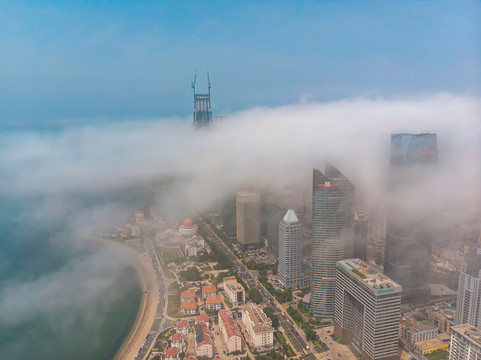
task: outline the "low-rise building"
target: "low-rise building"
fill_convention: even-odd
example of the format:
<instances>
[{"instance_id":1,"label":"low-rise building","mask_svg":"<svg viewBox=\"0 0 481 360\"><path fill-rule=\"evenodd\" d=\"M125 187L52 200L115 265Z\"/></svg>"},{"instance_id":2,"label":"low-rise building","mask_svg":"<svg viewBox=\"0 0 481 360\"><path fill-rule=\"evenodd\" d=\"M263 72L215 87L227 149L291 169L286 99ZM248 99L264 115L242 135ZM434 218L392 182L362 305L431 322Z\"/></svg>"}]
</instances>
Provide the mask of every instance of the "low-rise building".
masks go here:
<instances>
[{"instance_id":1,"label":"low-rise building","mask_svg":"<svg viewBox=\"0 0 481 360\"><path fill-rule=\"evenodd\" d=\"M194 299L189 301L182 301L181 304L181 312L184 314L188 314L192 315L196 314L197 310L197 305Z\"/></svg>"},{"instance_id":2,"label":"low-rise building","mask_svg":"<svg viewBox=\"0 0 481 360\"><path fill-rule=\"evenodd\" d=\"M418 342L434 339L438 336L438 329L427 321L417 321L403 316L399 322L400 330L400 338L407 348L412 350L414 348L414 344Z\"/></svg>"},{"instance_id":3,"label":"low-rise building","mask_svg":"<svg viewBox=\"0 0 481 360\"><path fill-rule=\"evenodd\" d=\"M208 285L202 287L202 294L204 298L210 297L211 296L215 296L217 293L217 287L214 285Z\"/></svg>"},{"instance_id":4,"label":"low-rise building","mask_svg":"<svg viewBox=\"0 0 481 360\"><path fill-rule=\"evenodd\" d=\"M222 299L220 295L214 295L216 296L211 296L206 298L206 308L209 310L221 310L222 308Z\"/></svg>"},{"instance_id":5,"label":"low-rise building","mask_svg":"<svg viewBox=\"0 0 481 360\"><path fill-rule=\"evenodd\" d=\"M181 320L177 321L177 332L185 336L187 336L189 331L189 324L187 320Z\"/></svg>"},{"instance_id":6,"label":"low-rise building","mask_svg":"<svg viewBox=\"0 0 481 360\"><path fill-rule=\"evenodd\" d=\"M273 334L274 330L272 326L272 321L260 308L251 303L242 307L242 321L247 333L248 340L252 347L259 350L265 350L273 347Z\"/></svg>"},{"instance_id":7,"label":"low-rise building","mask_svg":"<svg viewBox=\"0 0 481 360\"><path fill-rule=\"evenodd\" d=\"M241 333L239 328L230 311L225 310L221 310L218 314L220 330L229 353L237 351L242 351L242 342Z\"/></svg>"},{"instance_id":8,"label":"low-rise building","mask_svg":"<svg viewBox=\"0 0 481 360\"><path fill-rule=\"evenodd\" d=\"M234 306L241 305L245 303L245 291L243 287L237 280L233 275L232 277L228 277L224 278L224 291L230 301Z\"/></svg>"},{"instance_id":9,"label":"low-rise building","mask_svg":"<svg viewBox=\"0 0 481 360\"><path fill-rule=\"evenodd\" d=\"M426 340L414 343L413 349L414 353L420 357L421 358L425 355L437 350L447 350L449 346L449 344L445 343L439 339L437 338L433 338L435 339Z\"/></svg>"},{"instance_id":10,"label":"low-rise building","mask_svg":"<svg viewBox=\"0 0 481 360\"><path fill-rule=\"evenodd\" d=\"M196 356L206 356L212 358L213 354L213 344L211 336L207 325L202 323L195 326L196 340Z\"/></svg>"},{"instance_id":11,"label":"low-rise building","mask_svg":"<svg viewBox=\"0 0 481 360\"><path fill-rule=\"evenodd\" d=\"M184 339L181 333L176 333L172 335L170 341L171 339L171 347L177 347L180 353L184 345Z\"/></svg>"},{"instance_id":12,"label":"low-rise building","mask_svg":"<svg viewBox=\"0 0 481 360\"><path fill-rule=\"evenodd\" d=\"M195 294L195 290L191 289L184 291L181 294L181 301L186 301L195 300L196 296Z\"/></svg>"},{"instance_id":13,"label":"low-rise building","mask_svg":"<svg viewBox=\"0 0 481 360\"><path fill-rule=\"evenodd\" d=\"M451 343L449 360L477 360L481 359L481 330L467 324L464 324L451 327Z\"/></svg>"},{"instance_id":14,"label":"low-rise building","mask_svg":"<svg viewBox=\"0 0 481 360\"><path fill-rule=\"evenodd\" d=\"M203 324L208 325L209 323L209 318L204 314L197 316L195 320L195 324Z\"/></svg>"},{"instance_id":15,"label":"low-rise building","mask_svg":"<svg viewBox=\"0 0 481 360\"><path fill-rule=\"evenodd\" d=\"M454 307L447 304L437 305L433 307L428 310L428 321L432 324L437 327L440 332L444 332L449 333L452 325L453 327L455 322L456 316L456 310Z\"/></svg>"},{"instance_id":16,"label":"low-rise building","mask_svg":"<svg viewBox=\"0 0 481 360\"><path fill-rule=\"evenodd\" d=\"M179 349L176 347L170 347L168 348L167 348L164 354L164 360L178 360L180 359L179 354Z\"/></svg>"}]
</instances>

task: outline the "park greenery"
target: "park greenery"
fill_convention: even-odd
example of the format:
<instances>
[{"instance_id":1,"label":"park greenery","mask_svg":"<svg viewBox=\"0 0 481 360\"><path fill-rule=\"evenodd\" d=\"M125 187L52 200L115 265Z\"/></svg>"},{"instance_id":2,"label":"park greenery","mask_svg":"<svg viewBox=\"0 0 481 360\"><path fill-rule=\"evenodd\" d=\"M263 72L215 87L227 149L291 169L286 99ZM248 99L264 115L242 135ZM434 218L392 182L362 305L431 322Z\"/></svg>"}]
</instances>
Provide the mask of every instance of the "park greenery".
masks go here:
<instances>
[{"instance_id":1,"label":"park greenery","mask_svg":"<svg viewBox=\"0 0 481 360\"><path fill-rule=\"evenodd\" d=\"M290 289L283 290L279 289L279 290L275 289L271 283L268 280L266 276L261 276L258 278L260 283L265 287L267 291L273 295L279 303L283 303L292 301L292 290Z\"/></svg>"},{"instance_id":2,"label":"park greenery","mask_svg":"<svg viewBox=\"0 0 481 360\"><path fill-rule=\"evenodd\" d=\"M271 307L264 307L263 310L264 313L270 318L272 322L272 325L276 330L279 326L279 320L277 316L275 315L274 314L274 309Z\"/></svg>"},{"instance_id":3,"label":"park greenery","mask_svg":"<svg viewBox=\"0 0 481 360\"><path fill-rule=\"evenodd\" d=\"M249 297L255 304L259 304L261 303L263 299L261 293L256 289L253 288L248 291Z\"/></svg>"},{"instance_id":4,"label":"park greenery","mask_svg":"<svg viewBox=\"0 0 481 360\"><path fill-rule=\"evenodd\" d=\"M274 333L276 338L279 342L282 348L283 352L286 356L291 357L296 355L295 353L287 342L284 336L280 331L277 331Z\"/></svg>"},{"instance_id":5,"label":"park greenery","mask_svg":"<svg viewBox=\"0 0 481 360\"><path fill-rule=\"evenodd\" d=\"M312 341L316 340L317 339L317 335L310 323L305 322L301 313L296 309L291 306L289 306L287 310L287 312L295 323L303 330L306 336L307 340Z\"/></svg>"},{"instance_id":6,"label":"park greenery","mask_svg":"<svg viewBox=\"0 0 481 360\"><path fill-rule=\"evenodd\" d=\"M448 360L449 358L449 351L441 350L442 349L438 349L429 354L426 354L425 357L429 360Z\"/></svg>"},{"instance_id":7,"label":"park greenery","mask_svg":"<svg viewBox=\"0 0 481 360\"><path fill-rule=\"evenodd\" d=\"M203 278L202 277L198 268L196 267L189 267L184 271L180 271L179 273L180 281L184 282L187 281L199 281Z\"/></svg>"}]
</instances>

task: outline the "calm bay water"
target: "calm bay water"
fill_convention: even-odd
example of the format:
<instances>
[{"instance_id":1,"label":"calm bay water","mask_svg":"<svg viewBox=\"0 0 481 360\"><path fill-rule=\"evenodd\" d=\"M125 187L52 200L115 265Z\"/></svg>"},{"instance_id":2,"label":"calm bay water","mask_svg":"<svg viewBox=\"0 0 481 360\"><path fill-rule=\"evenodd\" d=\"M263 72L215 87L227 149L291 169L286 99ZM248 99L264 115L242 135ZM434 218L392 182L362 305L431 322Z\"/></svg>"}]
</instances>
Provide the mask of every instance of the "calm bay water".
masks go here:
<instances>
[{"instance_id":1,"label":"calm bay water","mask_svg":"<svg viewBox=\"0 0 481 360\"><path fill-rule=\"evenodd\" d=\"M58 231L54 238L48 233L53 224L30 221L25 217L25 207L28 203L27 199L12 201L6 198L0 198L0 228L2 232L0 243L0 359L47 359L51 360L70 359L112 359L127 335L136 317L141 297L140 285L134 269L117 260L115 252L109 253L102 258L97 258L102 246L68 241L68 234ZM56 230L62 227L56 219Z\"/></svg>"}]
</instances>

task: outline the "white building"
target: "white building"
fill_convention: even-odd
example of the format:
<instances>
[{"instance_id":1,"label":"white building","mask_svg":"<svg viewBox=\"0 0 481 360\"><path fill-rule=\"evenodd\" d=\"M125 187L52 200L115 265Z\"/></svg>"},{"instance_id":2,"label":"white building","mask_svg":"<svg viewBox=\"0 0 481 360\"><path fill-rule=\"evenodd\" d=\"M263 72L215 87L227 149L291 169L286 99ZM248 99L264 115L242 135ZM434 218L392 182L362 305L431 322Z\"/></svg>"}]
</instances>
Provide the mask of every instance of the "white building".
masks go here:
<instances>
[{"instance_id":1,"label":"white building","mask_svg":"<svg viewBox=\"0 0 481 360\"><path fill-rule=\"evenodd\" d=\"M245 291L242 285L238 283L236 278L234 276L230 277L225 277L223 283L224 291L231 303L235 306L240 305L245 303Z\"/></svg>"},{"instance_id":2,"label":"white building","mask_svg":"<svg viewBox=\"0 0 481 360\"><path fill-rule=\"evenodd\" d=\"M481 360L481 330L469 325L465 324L451 327L451 340L449 360Z\"/></svg>"}]
</instances>

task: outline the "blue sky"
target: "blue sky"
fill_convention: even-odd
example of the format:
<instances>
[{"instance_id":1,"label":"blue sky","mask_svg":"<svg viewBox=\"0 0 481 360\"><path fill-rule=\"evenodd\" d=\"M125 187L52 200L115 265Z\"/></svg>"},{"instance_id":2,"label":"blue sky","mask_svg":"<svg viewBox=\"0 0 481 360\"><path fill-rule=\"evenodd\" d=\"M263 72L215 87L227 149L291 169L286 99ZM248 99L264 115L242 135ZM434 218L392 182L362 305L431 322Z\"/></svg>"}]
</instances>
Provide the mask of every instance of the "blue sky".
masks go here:
<instances>
[{"instance_id":1,"label":"blue sky","mask_svg":"<svg viewBox=\"0 0 481 360\"><path fill-rule=\"evenodd\" d=\"M125 1L88 3L55 1L31 2L0 2L0 127L46 127L58 124L139 118L184 117L191 113L192 97L190 86L195 69L199 69L198 88L200 92L206 89L205 71L210 69L212 85L212 103L216 114L233 112L258 106L275 106L297 103L303 99L322 101L362 96L371 97L388 97L443 92L479 94L481 79L481 4L477 1L320 1L316 2L182 1Z\"/></svg>"}]
</instances>

